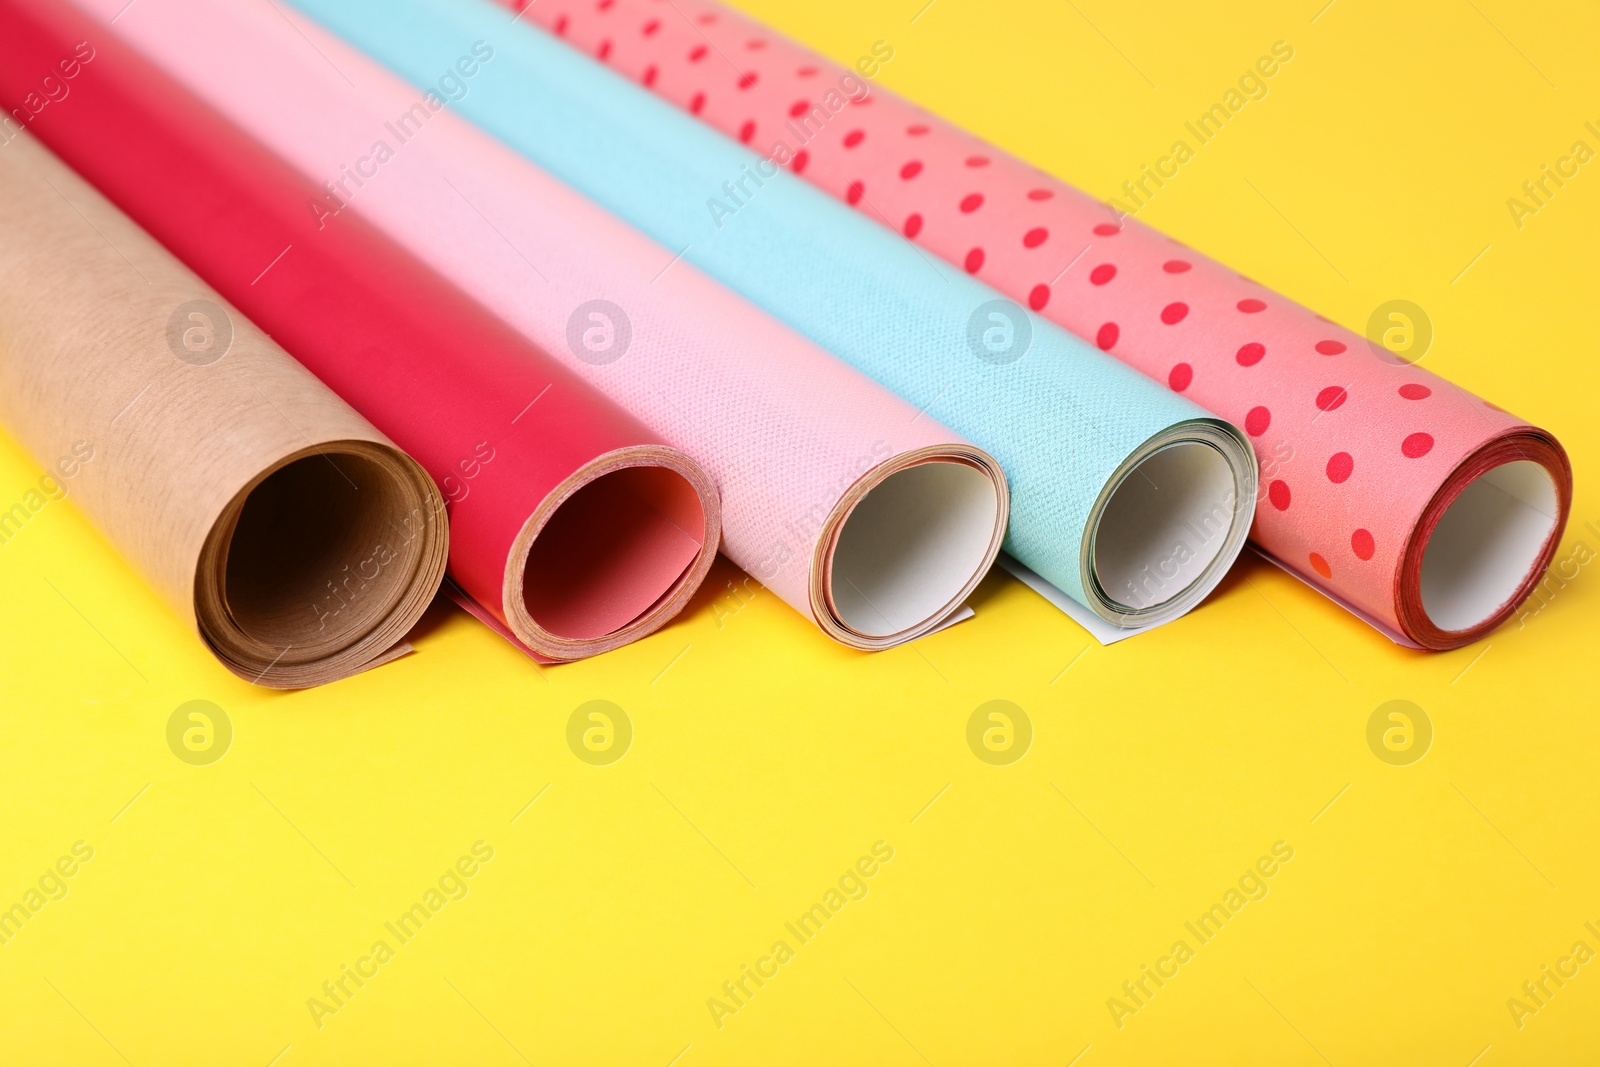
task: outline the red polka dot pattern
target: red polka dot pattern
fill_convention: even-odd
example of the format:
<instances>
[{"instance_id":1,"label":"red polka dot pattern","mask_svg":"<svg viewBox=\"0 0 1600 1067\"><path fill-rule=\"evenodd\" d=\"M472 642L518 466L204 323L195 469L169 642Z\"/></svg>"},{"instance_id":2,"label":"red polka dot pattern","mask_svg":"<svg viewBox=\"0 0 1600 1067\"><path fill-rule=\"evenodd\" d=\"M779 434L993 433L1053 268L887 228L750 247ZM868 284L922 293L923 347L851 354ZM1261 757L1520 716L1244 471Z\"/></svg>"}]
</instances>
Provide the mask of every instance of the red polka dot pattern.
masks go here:
<instances>
[{"instance_id":1,"label":"red polka dot pattern","mask_svg":"<svg viewBox=\"0 0 1600 1067\"><path fill-rule=\"evenodd\" d=\"M1348 397L1348 392L1341 386L1329 386L1318 393L1316 399L1316 406L1323 411L1332 411L1343 405Z\"/></svg>"},{"instance_id":2,"label":"red polka dot pattern","mask_svg":"<svg viewBox=\"0 0 1600 1067\"><path fill-rule=\"evenodd\" d=\"M1401 450L1406 457L1414 459L1424 456L1430 452L1434 445L1434 438L1426 432L1416 432L1407 436L1402 443Z\"/></svg>"},{"instance_id":3,"label":"red polka dot pattern","mask_svg":"<svg viewBox=\"0 0 1600 1067\"><path fill-rule=\"evenodd\" d=\"M1143 225L1126 198L1098 201L894 96L871 79L822 59L710 0L673 0L685 17L668 17L660 0L538 0L521 18L562 33L569 43L677 105L760 152L782 143L789 168L880 224L886 221L924 248L1213 412L1242 426L1258 453L1265 490L1251 535L1261 546L1372 616L1395 626L1395 574L1415 520L1449 471L1488 441L1525 425L1512 415L1444 383L1420 367L1383 359L1359 336ZM828 113L823 94L849 72L867 87L866 104ZM734 75L715 53L736 57L741 72ZM1087 244L1084 265L1065 270ZM803 138L787 126L809 125ZM1068 287L1054 300L1052 284Z\"/></svg>"}]
</instances>

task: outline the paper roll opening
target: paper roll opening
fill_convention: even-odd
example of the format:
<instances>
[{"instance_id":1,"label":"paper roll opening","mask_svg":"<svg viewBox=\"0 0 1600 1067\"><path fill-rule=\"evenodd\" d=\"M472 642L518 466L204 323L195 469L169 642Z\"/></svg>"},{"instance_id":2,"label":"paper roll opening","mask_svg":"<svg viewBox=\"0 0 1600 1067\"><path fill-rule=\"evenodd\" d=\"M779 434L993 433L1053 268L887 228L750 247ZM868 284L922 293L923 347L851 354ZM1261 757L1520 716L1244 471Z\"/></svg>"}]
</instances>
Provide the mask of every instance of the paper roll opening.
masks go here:
<instances>
[{"instance_id":1,"label":"paper roll opening","mask_svg":"<svg viewBox=\"0 0 1600 1067\"><path fill-rule=\"evenodd\" d=\"M1490 443L1459 466L1431 501L1406 549L1400 574L1396 611L1409 637L1426 648L1449 649L1469 643L1506 619L1532 590L1552 558L1570 508L1571 475L1564 451L1540 430L1509 435Z\"/></svg>"},{"instance_id":2,"label":"paper roll opening","mask_svg":"<svg viewBox=\"0 0 1600 1067\"><path fill-rule=\"evenodd\" d=\"M555 660L569 660L609 650L653 631L679 612L709 570L720 538L720 501L708 474L686 455L664 447L650 446L610 453L579 470L551 495L525 524L508 565L505 605L509 627L531 650Z\"/></svg>"},{"instance_id":3,"label":"paper roll opening","mask_svg":"<svg viewBox=\"0 0 1600 1067\"><path fill-rule=\"evenodd\" d=\"M278 688L297 688L341 677L377 660L416 623L442 580L448 546L442 498L423 470L398 450L360 441L345 441L302 450L262 474L234 497L207 539L196 573L196 615L202 635L230 669L255 683Z\"/></svg>"},{"instance_id":4,"label":"paper roll opening","mask_svg":"<svg viewBox=\"0 0 1600 1067\"><path fill-rule=\"evenodd\" d=\"M1088 588L1098 615L1120 625L1151 625L1180 615L1209 593L1237 556L1248 534L1255 494L1256 469L1253 452L1227 423L1186 423L1144 445L1126 463L1104 492L1092 518L1092 534L1087 540Z\"/></svg>"},{"instance_id":5,"label":"paper roll opening","mask_svg":"<svg viewBox=\"0 0 1600 1067\"><path fill-rule=\"evenodd\" d=\"M863 649L882 649L926 633L962 604L995 559L1004 536L1009 495L996 460L976 448L960 450L927 449L895 457L861 477L830 515L818 541L818 552L827 554L813 564L813 602L824 630L846 644Z\"/></svg>"}]
</instances>

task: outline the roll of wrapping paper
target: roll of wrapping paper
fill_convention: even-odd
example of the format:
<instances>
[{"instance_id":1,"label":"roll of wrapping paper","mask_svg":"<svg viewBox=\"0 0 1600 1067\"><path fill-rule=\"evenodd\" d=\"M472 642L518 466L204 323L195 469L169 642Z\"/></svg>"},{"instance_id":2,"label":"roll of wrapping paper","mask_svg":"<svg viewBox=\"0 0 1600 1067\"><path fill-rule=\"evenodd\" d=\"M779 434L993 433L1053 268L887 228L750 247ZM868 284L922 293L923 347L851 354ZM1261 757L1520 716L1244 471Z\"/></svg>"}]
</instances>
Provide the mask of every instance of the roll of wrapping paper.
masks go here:
<instances>
[{"instance_id":1,"label":"roll of wrapping paper","mask_svg":"<svg viewBox=\"0 0 1600 1067\"><path fill-rule=\"evenodd\" d=\"M1008 550L1103 629L1148 626L1179 615L1211 589L1243 544L1255 491L1254 459L1241 433L959 273L934 267L932 258L788 176L748 179L757 158L606 70L480 0L405 0L398 4L296 0L298 6L421 86L434 85L476 41L492 52L451 106L576 188L826 348L993 452L1005 466L1013 496ZM736 181L752 190L731 219L708 212L706 201Z\"/></svg>"},{"instance_id":2,"label":"roll of wrapping paper","mask_svg":"<svg viewBox=\"0 0 1600 1067\"><path fill-rule=\"evenodd\" d=\"M67 496L81 508L234 674L273 688L301 688L345 677L408 651L401 640L428 605L444 573L447 537L442 498L423 470L27 133L9 131L0 157L0 420L47 470L40 484L51 497ZM0 517L5 542L20 533L32 505L25 501Z\"/></svg>"},{"instance_id":3,"label":"roll of wrapping paper","mask_svg":"<svg viewBox=\"0 0 1600 1067\"><path fill-rule=\"evenodd\" d=\"M325 242L369 214L440 271L467 286L551 353L712 469L723 491L726 552L833 637L858 648L881 648L925 633L955 612L998 553L1006 510L1005 480L993 458L790 331L522 161L309 23L302 30L325 38L314 47L273 8L160 2L127 10L114 27L145 46L175 44L178 52L153 51L244 128L204 130L185 104L116 119L131 141L160 140L166 190L217 184L232 197L238 177L185 180L185 173L265 172L283 161L264 157L268 147L330 182L325 190L303 181L291 197L293 209L323 228L309 240ZM450 63L476 66L472 41Z\"/></svg>"},{"instance_id":4,"label":"roll of wrapping paper","mask_svg":"<svg viewBox=\"0 0 1600 1067\"><path fill-rule=\"evenodd\" d=\"M1441 650L1471 642L1509 617L1547 568L1570 510L1572 472L1555 437L1123 215L1161 183L1159 174L1139 180L1116 211L886 91L867 86L893 50L881 42L851 70L826 60L721 5L705 0L678 1L666 11L649 0L541 0L521 13L726 134L768 154L784 143L788 169L1032 309L1249 431L1268 487L1259 503L1252 537L1274 560L1403 642ZM1287 57L1280 47L1264 63L1267 76ZM501 0L519 11L525 0Z\"/></svg>"},{"instance_id":5,"label":"roll of wrapping paper","mask_svg":"<svg viewBox=\"0 0 1600 1067\"><path fill-rule=\"evenodd\" d=\"M289 168L243 146L231 128L81 12L47 0L0 4L0 85L9 103L22 102L39 72L87 42L72 76L53 75L64 96L31 119L31 128L352 405L415 455L446 493L451 527L450 588L473 614L542 660L567 660L607 650L653 631L681 610L710 567L719 540L719 503L709 475L383 235L352 218L322 229L305 204L318 191Z\"/></svg>"}]
</instances>

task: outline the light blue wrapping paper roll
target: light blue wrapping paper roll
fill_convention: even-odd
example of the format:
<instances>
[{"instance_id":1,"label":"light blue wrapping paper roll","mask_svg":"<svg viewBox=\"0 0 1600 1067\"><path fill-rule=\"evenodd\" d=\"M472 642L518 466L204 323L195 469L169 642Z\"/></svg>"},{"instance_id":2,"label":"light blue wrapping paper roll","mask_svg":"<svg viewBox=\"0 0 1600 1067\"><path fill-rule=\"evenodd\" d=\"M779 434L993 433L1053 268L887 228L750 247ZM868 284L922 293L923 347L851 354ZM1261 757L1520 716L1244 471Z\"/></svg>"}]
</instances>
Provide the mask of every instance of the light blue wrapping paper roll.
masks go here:
<instances>
[{"instance_id":1,"label":"light blue wrapping paper roll","mask_svg":"<svg viewBox=\"0 0 1600 1067\"><path fill-rule=\"evenodd\" d=\"M293 4L420 88L440 92L440 77L479 40L495 50L451 108L735 291L996 455L1006 470L1012 499L1006 551L1093 615L1072 611L1082 621L1128 630L1166 622L1196 604L1219 580L1244 544L1257 491L1254 455L1237 429L1019 306L556 40L482 0L290 0ZM730 217L725 184L743 180L747 194Z\"/></svg>"}]
</instances>

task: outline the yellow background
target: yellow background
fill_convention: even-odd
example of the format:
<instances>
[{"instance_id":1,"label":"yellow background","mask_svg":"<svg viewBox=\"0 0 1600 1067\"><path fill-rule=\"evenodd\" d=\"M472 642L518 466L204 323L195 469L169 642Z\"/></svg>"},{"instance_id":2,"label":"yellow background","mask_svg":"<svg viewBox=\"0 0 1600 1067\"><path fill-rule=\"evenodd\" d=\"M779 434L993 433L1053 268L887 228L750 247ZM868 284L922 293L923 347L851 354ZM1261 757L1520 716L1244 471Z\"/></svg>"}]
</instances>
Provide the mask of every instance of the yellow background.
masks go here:
<instances>
[{"instance_id":1,"label":"yellow background","mask_svg":"<svg viewBox=\"0 0 1600 1067\"><path fill-rule=\"evenodd\" d=\"M68 503L51 504L1 551L0 908L16 901L79 839L95 854L0 953L0 1061L22 1064L804 1064L1572 1064L1600 1055L1600 962L1591 962L1519 1030L1505 1002L1600 924L1600 726L1595 719L1597 566L1584 567L1537 615L1448 655L1403 651L1269 565L1248 557L1200 610L1163 630L1105 649L1010 577L990 576L975 603L980 617L908 647L868 657L835 647L765 591L740 608L725 561L680 621L632 647L589 662L541 670L452 607L435 608L411 658L315 692L256 691L223 671ZM1594 7L1490 0L1163 4L922 0L748 1L750 11L845 62L887 39L897 52L878 80L1102 197L1159 155L1277 39L1296 56L1140 217L1358 331L1381 302L1404 297L1427 309L1437 333L1426 365L1561 435L1579 476L1573 519L1558 558L1600 543L1600 501L1594 489L1599 161L1517 229L1505 201L1600 122ZM495 853L453 901L319 1029L306 1005L444 872L480 839ZM895 857L720 1030L706 1005L879 840ZM593 698L624 707L635 729L630 752L609 767L582 763L566 743L568 715ZM1365 741L1368 716L1392 698L1416 702L1434 725L1431 751L1409 767L1382 763ZM991 699L1015 701L1033 723L1032 749L1009 767L981 763L965 740L969 715ZM236 734L220 763L190 767L167 748L168 716L194 698L224 707ZM1184 930L1279 840L1295 855L1209 945ZM1182 937L1198 950L1166 987L1118 1029L1106 1003ZM19 499L41 470L10 441L0 441L0 503Z\"/></svg>"}]
</instances>

